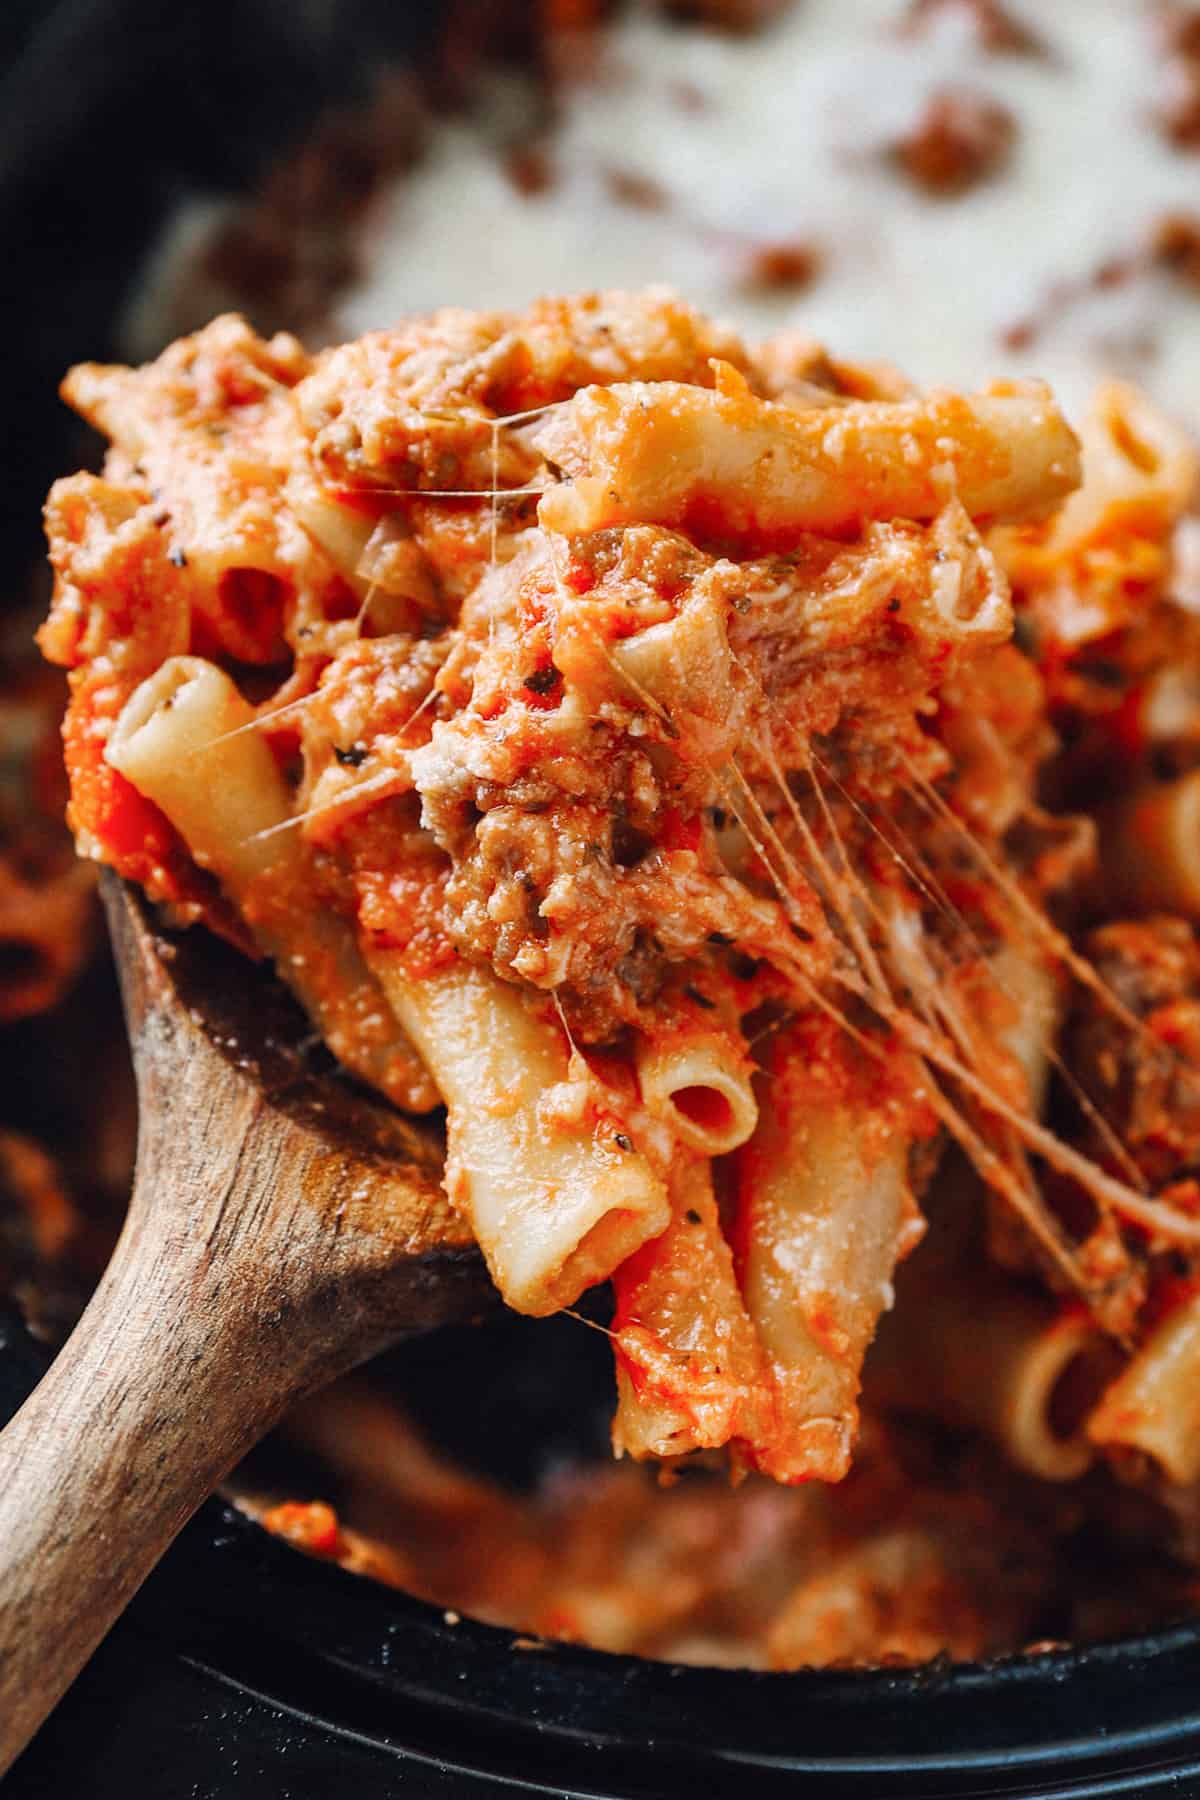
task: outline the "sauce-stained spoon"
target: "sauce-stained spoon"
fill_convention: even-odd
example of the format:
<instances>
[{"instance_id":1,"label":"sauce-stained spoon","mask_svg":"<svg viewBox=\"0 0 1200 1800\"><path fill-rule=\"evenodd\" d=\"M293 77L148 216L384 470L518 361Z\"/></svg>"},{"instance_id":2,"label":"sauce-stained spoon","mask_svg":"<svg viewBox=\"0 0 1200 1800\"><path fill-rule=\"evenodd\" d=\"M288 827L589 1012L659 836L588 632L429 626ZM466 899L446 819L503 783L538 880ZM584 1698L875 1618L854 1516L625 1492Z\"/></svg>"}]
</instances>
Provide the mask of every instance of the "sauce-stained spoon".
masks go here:
<instances>
[{"instance_id":1,"label":"sauce-stained spoon","mask_svg":"<svg viewBox=\"0 0 1200 1800\"><path fill-rule=\"evenodd\" d=\"M156 929L140 897L106 873L104 895L134 1058L139 1098L138 1166L128 1216L112 1260L79 1324L34 1393L0 1436L0 1773L25 1745L188 1518L234 1464L297 1399L405 1336L485 1310L491 1295L481 1260L441 1191L438 1138L331 1072L314 1072L307 1021L276 982L202 931L171 936Z\"/></svg>"}]
</instances>

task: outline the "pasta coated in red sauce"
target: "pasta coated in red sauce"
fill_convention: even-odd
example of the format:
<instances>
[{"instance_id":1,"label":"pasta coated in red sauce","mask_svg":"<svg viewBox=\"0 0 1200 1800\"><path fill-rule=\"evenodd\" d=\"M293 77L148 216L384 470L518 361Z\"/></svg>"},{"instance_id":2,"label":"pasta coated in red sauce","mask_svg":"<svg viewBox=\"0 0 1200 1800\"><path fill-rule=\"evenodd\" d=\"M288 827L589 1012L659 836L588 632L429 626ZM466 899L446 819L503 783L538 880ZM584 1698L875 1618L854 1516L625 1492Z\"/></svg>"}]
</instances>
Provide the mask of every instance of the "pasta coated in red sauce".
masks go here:
<instances>
[{"instance_id":1,"label":"pasta coated in red sauce","mask_svg":"<svg viewBox=\"0 0 1200 1800\"><path fill-rule=\"evenodd\" d=\"M273 959L340 1060L406 1108L447 1104L446 1180L510 1305L546 1314L613 1280L618 1450L673 1465L722 1453L736 1480L753 1470L785 1485L851 1480L865 1367L887 1363L886 1401L982 1434L1030 1477L1070 1483L1105 1465L1159 1499L1200 1472L1192 1358L1200 1360L1200 1195L1192 1165L1194 1037L1187 958L1200 908L1197 634L1173 593L1174 541L1196 481L1188 442L1131 390L1105 390L1079 442L1038 383L997 383L975 395L921 394L866 369L841 369L786 341L755 351L668 293L543 301L522 314L444 312L315 356L225 317L141 370L80 368L64 391L113 444L103 475L60 482L47 509L57 591L42 647L72 672L66 736L76 838L174 909ZM915 1530L879 1552L909 1598L942 1580ZM983 1380L962 1339L974 1319L993 1360ZM923 1382L936 1317L945 1379ZM912 1624L910 1654L926 1655L937 1629Z\"/></svg>"}]
</instances>

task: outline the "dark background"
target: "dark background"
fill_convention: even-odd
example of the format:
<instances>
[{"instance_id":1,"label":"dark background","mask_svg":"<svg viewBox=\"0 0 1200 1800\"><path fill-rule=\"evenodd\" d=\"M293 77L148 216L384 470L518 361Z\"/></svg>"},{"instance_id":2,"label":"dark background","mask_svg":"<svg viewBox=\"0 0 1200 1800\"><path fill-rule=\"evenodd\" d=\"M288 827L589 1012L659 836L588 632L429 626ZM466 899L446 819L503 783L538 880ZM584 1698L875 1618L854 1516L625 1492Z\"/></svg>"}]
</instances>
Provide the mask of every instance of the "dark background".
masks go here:
<instances>
[{"instance_id":1,"label":"dark background","mask_svg":"<svg viewBox=\"0 0 1200 1800\"><path fill-rule=\"evenodd\" d=\"M561 1648L516 1656L507 1634L465 1624L451 1631L429 1607L301 1558L213 1500L204 1508L3 1788L16 1799L209 1800L249 1792L264 1800L322 1800L326 1796L553 1794L638 1795L780 1793L896 1800L902 1795L1200 1793L1200 1642L1191 1628L1134 1645L1017 1662L1007 1670L777 1677L677 1669ZM387 68L419 68L453 105L458 79L484 47L530 52L539 6L484 0L0 0L0 395L0 608L23 597L40 558L39 507L50 481L94 453L54 392L71 361L117 356L120 312L173 205L188 194L252 193L271 169L336 111L364 103ZM20 1402L42 1360L12 1315L0 1318L0 1419ZM439 1377L451 1414L503 1421L511 1365L496 1357L498 1391L479 1400L477 1371L453 1394L457 1366L441 1345ZM540 1404L527 1406L524 1443L504 1427L507 1449L533 1459L564 1428L549 1384Z\"/></svg>"},{"instance_id":2,"label":"dark background","mask_svg":"<svg viewBox=\"0 0 1200 1800\"><path fill-rule=\"evenodd\" d=\"M37 519L48 482L79 461L81 436L53 395L70 362L116 356L115 323L171 206L188 193L224 194L254 189L271 166L335 109L364 101L383 70L396 66L429 68L449 26L460 50L496 35L499 9L487 0L424 0L187 0L3 0L0 9L0 381L5 424L0 437L0 572L12 583L37 540Z\"/></svg>"}]
</instances>

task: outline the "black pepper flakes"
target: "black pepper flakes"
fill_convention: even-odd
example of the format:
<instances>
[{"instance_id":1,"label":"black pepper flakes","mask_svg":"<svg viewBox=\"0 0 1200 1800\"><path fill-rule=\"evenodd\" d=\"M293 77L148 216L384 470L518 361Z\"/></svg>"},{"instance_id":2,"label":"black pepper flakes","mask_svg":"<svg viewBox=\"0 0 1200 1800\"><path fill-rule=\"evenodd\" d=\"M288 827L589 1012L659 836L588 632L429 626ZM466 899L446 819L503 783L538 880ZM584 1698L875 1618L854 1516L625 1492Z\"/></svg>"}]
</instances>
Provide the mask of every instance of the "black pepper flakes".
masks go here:
<instances>
[{"instance_id":1,"label":"black pepper flakes","mask_svg":"<svg viewBox=\"0 0 1200 1800\"><path fill-rule=\"evenodd\" d=\"M687 1208L685 1216L689 1224L698 1225L702 1222L700 1213L694 1208Z\"/></svg>"},{"instance_id":2,"label":"black pepper flakes","mask_svg":"<svg viewBox=\"0 0 1200 1800\"><path fill-rule=\"evenodd\" d=\"M180 546L173 546L168 553L168 560L176 569L182 569L188 566L188 558L186 552Z\"/></svg>"},{"instance_id":3,"label":"black pepper flakes","mask_svg":"<svg viewBox=\"0 0 1200 1800\"><path fill-rule=\"evenodd\" d=\"M544 668L535 671L524 678L523 687L539 695L545 695L557 687L561 682L561 672L551 663Z\"/></svg>"},{"instance_id":4,"label":"black pepper flakes","mask_svg":"<svg viewBox=\"0 0 1200 1800\"><path fill-rule=\"evenodd\" d=\"M632 1140L623 1132L618 1132L614 1134L614 1141L619 1149L625 1152L631 1152L633 1148Z\"/></svg>"},{"instance_id":5,"label":"black pepper flakes","mask_svg":"<svg viewBox=\"0 0 1200 1800\"><path fill-rule=\"evenodd\" d=\"M334 755L336 760L340 765L357 769L367 760L368 752L364 745L356 743L345 749L334 745Z\"/></svg>"}]
</instances>

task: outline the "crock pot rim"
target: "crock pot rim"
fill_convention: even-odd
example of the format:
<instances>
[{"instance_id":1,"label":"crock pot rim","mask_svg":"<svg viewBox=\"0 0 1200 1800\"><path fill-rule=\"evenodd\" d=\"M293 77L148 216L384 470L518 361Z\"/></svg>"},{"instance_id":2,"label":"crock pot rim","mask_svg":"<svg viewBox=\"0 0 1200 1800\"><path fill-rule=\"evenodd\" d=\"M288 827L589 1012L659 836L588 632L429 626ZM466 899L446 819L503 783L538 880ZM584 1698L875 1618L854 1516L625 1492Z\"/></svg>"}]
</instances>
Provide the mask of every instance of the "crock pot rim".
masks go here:
<instances>
[{"instance_id":1,"label":"crock pot rim","mask_svg":"<svg viewBox=\"0 0 1200 1800\"><path fill-rule=\"evenodd\" d=\"M1034 1774L1060 1764L1080 1769L1101 1755L1111 1762L1200 1746L1200 1619L1130 1638L956 1666L943 1660L909 1669L741 1671L651 1661L573 1645L531 1639L464 1616L450 1625L442 1608L297 1553L231 1506L213 1501L187 1539L192 1555L217 1556L245 1593L253 1580L258 1621L273 1604L265 1634L289 1652L335 1678L324 1722L340 1730L338 1690L372 1690L378 1718L387 1719L389 1701L453 1716L460 1731L531 1734L540 1742L618 1750L639 1742L653 1757L695 1752L749 1770L832 1774L1010 1769ZM229 1639L217 1638L215 1660L198 1650L207 1667L241 1682L273 1703L312 1717L312 1704L290 1699L285 1687L228 1668ZM873 1749L868 1757L846 1751L869 1731Z\"/></svg>"}]
</instances>

